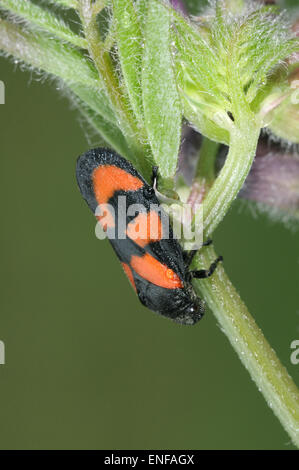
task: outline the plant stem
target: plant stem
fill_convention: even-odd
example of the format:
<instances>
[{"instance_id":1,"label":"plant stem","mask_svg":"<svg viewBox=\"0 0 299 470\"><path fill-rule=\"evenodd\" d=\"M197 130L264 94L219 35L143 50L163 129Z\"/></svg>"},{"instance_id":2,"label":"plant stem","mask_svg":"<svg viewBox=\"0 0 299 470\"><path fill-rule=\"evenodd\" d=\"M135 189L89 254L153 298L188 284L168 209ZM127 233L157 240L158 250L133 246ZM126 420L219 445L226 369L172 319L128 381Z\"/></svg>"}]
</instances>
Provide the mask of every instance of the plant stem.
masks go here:
<instances>
[{"instance_id":1,"label":"plant stem","mask_svg":"<svg viewBox=\"0 0 299 470\"><path fill-rule=\"evenodd\" d=\"M228 278L222 266L219 266L211 278L201 281L194 281L194 287L206 301L216 317L222 329L229 339L236 352L265 398L268 404L280 421L286 431L292 439L293 443L299 447L299 392L286 370L280 362L275 353L268 343ZM193 264L195 269L207 268L215 259L216 255L211 246L203 249Z\"/></svg>"},{"instance_id":2,"label":"plant stem","mask_svg":"<svg viewBox=\"0 0 299 470\"><path fill-rule=\"evenodd\" d=\"M260 330L225 273L223 266L219 266L211 278L201 281L194 281L195 290L203 297L214 314L224 332L269 405L294 443L299 447L299 392L286 370L282 365ZM250 169L255 153L260 130L254 119L248 114L247 124L241 124L245 121L238 117L230 135L230 149L224 166L211 188L203 202L204 228L205 236L209 236L222 219L241 188ZM202 162L198 170L201 179L209 179L212 183L213 177L211 166L213 159L213 154L209 159L209 142L204 142L201 152ZM200 255L195 257L192 269L206 269L217 257L212 247L207 247L202 250Z\"/></svg>"},{"instance_id":3,"label":"plant stem","mask_svg":"<svg viewBox=\"0 0 299 470\"><path fill-rule=\"evenodd\" d=\"M103 81L106 93L110 100L113 107L121 122L121 127L128 132L130 132L127 116L122 96L121 95L117 78L114 72L110 56L104 49L96 19L96 15L93 11L91 0L80 0L79 5L79 9L80 15L83 25L85 36L88 42L88 46L89 52L97 69L99 74ZM101 1L100 4L102 8L105 6L105 1ZM98 7L97 12L101 11Z\"/></svg>"},{"instance_id":4,"label":"plant stem","mask_svg":"<svg viewBox=\"0 0 299 470\"><path fill-rule=\"evenodd\" d=\"M232 202L233 202L245 181L253 161L261 128L255 123L249 122L244 128L234 127L230 136L230 149L225 164L208 193L203 203L204 231L206 236L210 236L226 214Z\"/></svg>"},{"instance_id":5,"label":"plant stem","mask_svg":"<svg viewBox=\"0 0 299 470\"><path fill-rule=\"evenodd\" d=\"M201 146L199 152L199 158L197 166L195 178L194 178L187 202L191 205L191 207L194 214L196 210L196 206L201 205L206 195L214 182L215 178L215 164L218 150L220 144L207 138L202 136L202 141Z\"/></svg>"},{"instance_id":6,"label":"plant stem","mask_svg":"<svg viewBox=\"0 0 299 470\"><path fill-rule=\"evenodd\" d=\"M210 185L214 182L215 176L215 163L217 154L220 144L205 137L203 137L202 143L200 148L199 157L196 174L196 179L204 179L206 184Z\"/></svg>"},{"instance_id":7,"label":"plant stem","mask_svg":"<svg viewBox=\"0 0 299 470\"><path fill-rule=\"evenodd\" d=\"M96 18L98 12L105 6L106 1L100 1L95 4L95 13L92 6L91 0L79 0L79 11L83 26L86 39L88 43L89 52L93 61L104 84L104 88L116 115L121 129L129 145L132 150L130 159L136 164L147 177L150 173L150 168L147 162L144 158L144 154L146 150L138 138L139 136L139 131L119 86L118 79L114 71L110 55L105 48L101 38Z\"/></svg>"}]
</instances>

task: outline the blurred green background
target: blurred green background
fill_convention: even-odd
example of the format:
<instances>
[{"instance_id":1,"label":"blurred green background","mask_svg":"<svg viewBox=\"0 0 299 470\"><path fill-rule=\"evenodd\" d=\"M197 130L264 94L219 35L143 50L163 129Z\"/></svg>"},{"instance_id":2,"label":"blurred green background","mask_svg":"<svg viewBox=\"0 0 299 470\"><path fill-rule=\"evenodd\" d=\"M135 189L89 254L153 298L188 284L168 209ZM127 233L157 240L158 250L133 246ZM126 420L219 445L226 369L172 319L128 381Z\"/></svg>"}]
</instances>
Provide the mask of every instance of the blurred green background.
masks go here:
<instances>
[{"instance_id":1,"label":"blurred green background","mask_svg":"<svg viewBox=\"0 0 299 470\"><path fill-rule=\"evenodd\" d=\"M107 241L98 241L94 234L95 220L78 192L75 177L75 163L78 155L99 142L94 135L87 141L84 127L80 126L77 113L52 83L33 80L29 72L22 72L12 63L0 58L0 79L6 84L6 104L0 106L1 126L0 162L1 218L1 287L0 338L6 345L6 364L0 366L0 449L7 449L236 449L293 449L292 444L253 383L223 334L211 312L195 327L179 326L148 311L140 305ZM290 343L299 336L298 275L298 234L270 222L263 216L254 218L236 204L215 235L216 250L225 256L225 267L258 323L295 380L299 385L299 367L290 363Z\"/></svg>"}]
</instances>

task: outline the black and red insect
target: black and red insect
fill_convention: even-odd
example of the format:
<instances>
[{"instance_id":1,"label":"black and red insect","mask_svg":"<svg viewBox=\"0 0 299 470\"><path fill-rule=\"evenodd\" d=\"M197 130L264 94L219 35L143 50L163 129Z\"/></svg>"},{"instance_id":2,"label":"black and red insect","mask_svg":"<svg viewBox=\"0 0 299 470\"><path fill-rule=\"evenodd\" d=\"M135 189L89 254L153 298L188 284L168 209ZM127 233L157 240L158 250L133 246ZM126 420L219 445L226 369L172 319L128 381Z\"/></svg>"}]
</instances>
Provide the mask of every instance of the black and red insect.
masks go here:
<instances>
[{"instance_id":1,"label":"black and red insect","mask_svg":"<svg viewBox=\"0 0 299 470\"><path fill-rule=\"evenodd\" d=\"M204 313L204 304L196 295L192 286L192 278L205 278L211 276L222 257L217 258L207 270L190 271L189 267L196 251L184 252L175 237L168 216L164 217L165 213L161 207L155 192L157 173L157 167L153 167L153 186L149 185L136 170L131 163L110 149L98 148L89 151L78 158L76 171L78 184L83 197L93 212L98 215L99 206L101 210L97 218L106 232L128 278L136 292L142 304L152 310L181 324L192 325L199 321ZM146 226L144 237L140 236L142 224ZM125 224L120 224L119 220L125 220ZM137 208L130 212L129 207ZM109 211L109 207L115 210ZM109 236L112 232L114 237ZM163 236L167 232L167 237Z\"/></svg>"}]
</instances>

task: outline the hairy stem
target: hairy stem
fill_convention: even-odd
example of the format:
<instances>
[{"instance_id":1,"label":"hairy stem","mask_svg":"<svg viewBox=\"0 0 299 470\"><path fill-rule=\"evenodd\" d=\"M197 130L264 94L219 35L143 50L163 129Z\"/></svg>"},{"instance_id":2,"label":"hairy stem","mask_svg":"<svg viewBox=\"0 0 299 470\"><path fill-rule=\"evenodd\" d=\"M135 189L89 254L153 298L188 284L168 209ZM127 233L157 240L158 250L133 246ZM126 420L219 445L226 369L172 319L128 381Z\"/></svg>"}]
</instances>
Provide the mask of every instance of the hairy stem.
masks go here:
<instances>
[{"instance_id":1,"label":"hairy stem","mask_svg":"<svg viewBox=\"0 0 299 470\"><path fill-rule=\"evenodd\" d=\"M207 185L211 185L214 181L215 177L215 163L217 154L220 144L205 137L203 137L202 143L200 149L199 155L199 159L196 172L196 179L204 179Z\"/></svg>"},{"instance_id":2,"label":"hairy stem","mask_svg":"<svg viewBox=\"0 0 299 470\"><path fill-rule=\"evenodd\" d=\"M219 266L211 278L201 281L194 281L194 286L196 290L205 300L217 319L240 359L247 369L268 403L295 445L299 446L299 392L286 370L282 365L260 330L225 273L223 266ZM243 117L240 105L236 103L236 120L230 134L230 148L224 167L214 182L203 203L204 230L206 237L211 234L222 219L241 188L247 176L254 158L260 130L258 124L246 108L246 104L243 101ZM208 178L212 183L211 161L213 162L213 151L206 142L201 151L203 159L199 169L200 179ZM192 269L200 269L207 268L217 257L211 246L202 250L201 254L195 258Z\"/></svg>"},{"instance_id":3,"label":"hairy stem","mask_svg":"<svg viewBox=\"0 0 299 470\"><path fill-rule=\"evenodd\" d=\"M252 317L225 273L223 266L219 266L211 278L200 281L194 281L194 286L196 290L206 301L239 357L265 398L268 404L278 418L295 445L299 446L299 392L294 383L270 346ZM216 255L212 247L207 247L197 256L193 265L195 269L207 268L215 259Z\"/></svg>"},{"instance_id":4,"label":"hairy stem","mask_svg":"<svg viewBox=\"0 0 299 470\"><path fill-rule=\"evenodd\" d=\"M210 236L226 214L229 208L243 185L251 167L254 158L260 131L259 126L249 124L242 129L236 127L231 131L230 146L229 152L225 164L206 197L203 203L204 231L206 236Z\"/></svg>"},{"instance_id":5,"label":"hairy stem","mask_svg":"<svg viewBox=\"0 0 299 470\"><path fill-rule=\"evenodd\" d=\"M122 127L126 129L129 133L130 130L127 121L127 115L122 97L120 91L118 81L113 68L110 55L104 49L96 19L96 13L94 13L91 0L80 0L79 6L79 10L84 30L85 36L88 42L88 46L89 52L97 69L99 74L103 81L106 93L109 98L116 113L121 121ZM100 8L98 5L97 14L105 5L105 1L100 1Z\"/></svg>"},{"instance_id":6,"label":"hairy stem","mask_svg":"<svg viewBox=\"0 0 299 470\"><path fill-rule=\"evenodd\" d=\"M98 13L105 5L105 1L98 1L94 6L95 12L91 0L79 0L79 11L83 26L86 39L88 43L89 52L97 68L99 74L102 79L106 93L110 101L118 120L121 129L132 150L132 155L131 159L137 165L142 166L141 170L147 175L149 174L149 168L144 158L145 149L139 139L139 132L133 116L128 107L119 85L117 77L115 73L110 55L104 47L100 34L96 18Z\"/></svg>"}]
</instances>

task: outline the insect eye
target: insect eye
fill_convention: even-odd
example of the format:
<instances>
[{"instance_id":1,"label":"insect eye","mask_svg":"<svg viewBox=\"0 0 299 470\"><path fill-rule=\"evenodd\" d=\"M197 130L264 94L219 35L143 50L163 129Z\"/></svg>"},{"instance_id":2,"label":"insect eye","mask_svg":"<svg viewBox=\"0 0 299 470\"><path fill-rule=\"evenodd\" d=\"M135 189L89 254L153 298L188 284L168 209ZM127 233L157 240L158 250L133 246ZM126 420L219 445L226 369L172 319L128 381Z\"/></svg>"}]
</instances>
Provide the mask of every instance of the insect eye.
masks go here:
<instances>
[{"instance_id":1,"label":"insect eye","mask_svg":"<svg viewBox=\"0 0 299 470\"><path fill-rule=\"evenodd\" d=\"M155 193L154 189L152 187L148 186L149 187L145 187L143 191L145 197L147 198L151 198Z\"/></svg>"}]
</instances>

